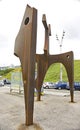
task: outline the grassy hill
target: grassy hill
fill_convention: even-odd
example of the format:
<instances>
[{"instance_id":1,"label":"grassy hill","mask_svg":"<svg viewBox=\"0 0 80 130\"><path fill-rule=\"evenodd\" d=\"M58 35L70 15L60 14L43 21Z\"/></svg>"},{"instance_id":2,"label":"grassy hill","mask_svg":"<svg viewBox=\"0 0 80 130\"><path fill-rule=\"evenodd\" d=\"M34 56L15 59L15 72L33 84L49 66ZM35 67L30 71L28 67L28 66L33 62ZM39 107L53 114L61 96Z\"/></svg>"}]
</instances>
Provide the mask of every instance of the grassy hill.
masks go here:
<instances>
[{"instance_id":1,"label":"grassy hill","mask_svg":"<svg viewBox=\"0 0 80 130\"><path fill-rule=\"evenodd\" d=\"M54 82L59 81L60 77L60 63L56 63L56 64L51 65L48 70L44 79L45 83L46 81L50 81ZM80 81L80 61L79 60L75 60L74 63L74 81ZM68 81L67 74L64 66L62 64L62 68L63 76L62 77L63 81Z\"/></svg>"},{"instance_id":2,"label":"grassy hill","mask_svg":"<svg viewBox=\"0 0 80 130\"><path fill-rule=\"evenodd\" d=\"M56 64L52 64L49 68L45 76L44 81L45 82L49 81L50 82L55 82L59 81L60 77L60 63L54 63ZM79 60L75 60L74 63L74 81L80 81L80 61ZM0 72L0 76L2 73L2 78L12 79L11 78L11 73L13 72L17 72L21 71L21 68L17 68L13 69L5 70L5 71L3 74L1 70ZM62 77L63 81L68 81L67 74L65 69L63 65L62 68L63 76Z\"/></svg>"},{"instance_id":3,"label":"grassy hill","mask_svg":"<svg viewBox=\"0 0 80 130\"><path fill-rule=\"evenodd\" d=\"M10 80L11 80L11 74L14 72L20 72L21 71L21 67L17 68L13 69L11 68L4 70L0 70L0 76L2 76L0 79L2 79L6 78Z\"/></svg>"}]
</instances>

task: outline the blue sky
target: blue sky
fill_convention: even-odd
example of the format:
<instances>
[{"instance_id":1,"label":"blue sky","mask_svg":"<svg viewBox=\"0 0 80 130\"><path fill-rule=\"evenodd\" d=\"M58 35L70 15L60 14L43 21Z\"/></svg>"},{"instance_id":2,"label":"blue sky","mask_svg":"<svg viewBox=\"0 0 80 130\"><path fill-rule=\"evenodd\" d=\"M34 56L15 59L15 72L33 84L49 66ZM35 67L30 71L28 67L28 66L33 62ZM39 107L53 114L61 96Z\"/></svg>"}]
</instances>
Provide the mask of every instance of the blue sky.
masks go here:
<instances>
[{"instance_id":1,"label":"blue sky","mask_svg":"<svg viewBox=\"0 0 80 130\"><path fill-rule=\"evenodd\" d=\"M59 39L60 40L61 40L63 29L65 32L65 34L62 45L62 52L73 51L74 53L74 58L76 59L80 59L80 18L80 1L78 0L46 0L39 0L41 1L35 0L12 0L1 0L0 3L0 66L13 64L16 65L20 64L20 63L19 59L15 56L14 55L14 49L15 39L20 27L21 23L24 13L25 9L27 5L28 4L33 7L35 7L38 11L38 18L37 41L37 46L36 53L43 53L44 41L44 28L42 24L42 14L46 14L47 22L49 24L51 24L51 29L52 35L50 38L50 54L56 54L60 53L60 50L58 41L56 39L56 34L58 35Z\"/></svg>"}]
</instances>

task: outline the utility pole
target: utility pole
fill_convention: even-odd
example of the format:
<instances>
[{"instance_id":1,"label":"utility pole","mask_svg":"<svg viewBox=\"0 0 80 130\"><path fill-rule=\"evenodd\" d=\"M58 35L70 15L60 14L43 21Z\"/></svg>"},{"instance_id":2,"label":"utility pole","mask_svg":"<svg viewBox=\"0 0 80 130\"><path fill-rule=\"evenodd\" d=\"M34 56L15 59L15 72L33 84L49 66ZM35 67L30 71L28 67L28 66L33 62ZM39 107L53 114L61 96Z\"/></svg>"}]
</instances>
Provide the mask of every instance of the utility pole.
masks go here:
<instances>
[{"instance_id":1,"label":"utility pole","mask_svg":"<svg viewBox=\"0 0 80 130\"><path fill-rule=\"evenodd\" d=\"M65 31L63 30L62 36L60 41L57 34L56 35L56 40L58 41L60 49L60 55L62 52L62 45L65 34ZM62 64L60 62L60 81L62 81Z\"/></svg>"}]
</instances>

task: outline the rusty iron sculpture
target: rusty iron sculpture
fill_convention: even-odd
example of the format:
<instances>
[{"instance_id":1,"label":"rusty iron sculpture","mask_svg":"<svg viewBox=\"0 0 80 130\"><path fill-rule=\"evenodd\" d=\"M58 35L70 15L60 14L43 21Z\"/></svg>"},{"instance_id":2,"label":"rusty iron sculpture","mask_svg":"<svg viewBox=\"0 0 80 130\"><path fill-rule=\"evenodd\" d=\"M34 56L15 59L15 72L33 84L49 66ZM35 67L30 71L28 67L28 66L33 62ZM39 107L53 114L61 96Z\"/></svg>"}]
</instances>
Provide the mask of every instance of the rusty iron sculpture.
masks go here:
<instances>
[{"instance_id":1,"label":"rusty iron sculpture","mask_svg":"<svg viewBox=\"0 0 80 130\"><path fill-rule=\"evenodd\" d=\"M27 5L21 26L18 34L16 38L15 43L14 54L19 57L19 58L21 62L22 71L23 79L24 93L25 105L25 111L26 119L25 124L28 125L32 125L33 123L33 118L34 100L34 88L36 87L38 91L38 95L37 100L40 100L40 96L41 88L46 72L51 64L61 62L65 67L67 72L70 85L71 102L73 102L73 52L69 52L62 54L54 55L50 55L49 52L49 36L51 35L51 31L50 24L48 26L46 20L46 15L43 15L43 19L42 20L45 30L45 39L44 50L44 54L36 54L36 45L37 27L37 9L33 8L32 8L28 5ZM37 78L35 82L35 64L37 61Z\"/></svg>"},{"instance_id":2,"label":"rusty iron sculpture","mask_svg":"<svg viewBox=\"0 0 80 130\"><path fill-rule=\"evenodd\" d=\"M74 74L73 65L74 67L73 62L73 52L71 51L66 53L55 55L50 55L49 52L49 36L51 36L51 29L50 25L51 24L47 25L46 16L47 15L43 14L42 21L43 24L45 29L45 37L44 50L44 54L36 54L37 69L37 73L36 86L38 92L37 99L39 101L40 101L41 93L40 95L41 91L41 86L42 86L45 75L50 65L54 63L61 63L65 66L67 73L69 82L70 88L71 101L72 103L74 99L72 98L74 98L73 95L74 95L73 92L73 86L74 76L73 76Z\"/></svg>"},{"instance_id":3,"label":"rusty iron sculpture","mask_svg":"<svg viewBox=\"0 0 80 130\"><path fill-rule=\"evenodd\" d=\"M33 115L34 99L34 95L35 79L35 62L36 46L36 42L37 26L37 10L34 8L32 8L28 5L27 5L21 26L21 27L15 41L15 45L14 54L20 58L22 70L23 80L24 90L25 106L26 121L26 125L32 125L33 123Z\"/></svg>"}]
</instances>

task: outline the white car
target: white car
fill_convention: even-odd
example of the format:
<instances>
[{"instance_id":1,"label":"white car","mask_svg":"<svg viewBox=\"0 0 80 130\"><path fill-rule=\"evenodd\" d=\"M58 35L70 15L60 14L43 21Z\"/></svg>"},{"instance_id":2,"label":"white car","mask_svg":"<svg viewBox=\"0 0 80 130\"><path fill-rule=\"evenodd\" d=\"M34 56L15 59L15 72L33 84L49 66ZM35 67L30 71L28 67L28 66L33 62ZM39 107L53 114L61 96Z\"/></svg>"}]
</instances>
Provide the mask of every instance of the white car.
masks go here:
<instances>
[{"instance_id":1,"label":"white car","mask_svg":"<svg viewBox=\"0 0 80 130\"><path fill-rule=\"evenodd\" d=\"M49 88L47 89L54 88L54 83L52 82L46 82L44 83L43 84L43 88L47 88L45 89Z\"/></svg>"}]
</instances>

